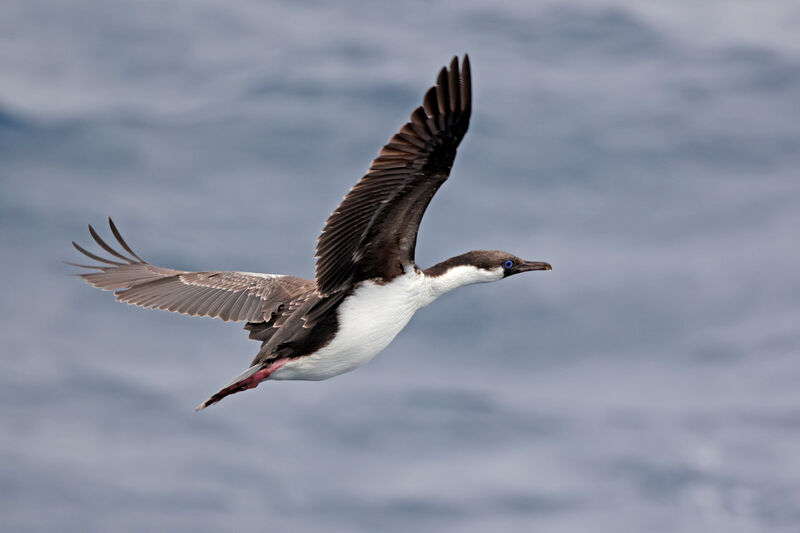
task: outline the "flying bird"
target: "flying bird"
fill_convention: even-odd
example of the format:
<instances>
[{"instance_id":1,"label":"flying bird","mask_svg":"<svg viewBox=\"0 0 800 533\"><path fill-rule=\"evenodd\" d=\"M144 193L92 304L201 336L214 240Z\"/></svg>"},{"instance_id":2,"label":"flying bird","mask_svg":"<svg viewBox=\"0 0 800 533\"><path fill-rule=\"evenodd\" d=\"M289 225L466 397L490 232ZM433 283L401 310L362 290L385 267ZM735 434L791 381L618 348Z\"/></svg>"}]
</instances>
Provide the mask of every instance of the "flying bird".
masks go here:
<instances>
[{"instance_id":1,"label":"flying bird","mask_svg":"<svg viewBox=\"0 0 800 533\"><path fill-rule=\"evenodd\" d=\"M448 259L424 270L415 263L415 248L419 224L432 197L448 177L459 145L469 126L472 104L470 61L466 54L460 65L457 56L440 71L435 85L426 92L422 104L382 149L367 171L327 220L317 243L315 280L286 275L223 271L192 272L159 267L148 263L132 250L109 217L109 226L121 250L108 245L90 224L89 234L109 256L101 257L72 242L75 248L99 264L90 265L70 264L93 271L78 275L99 289L114 291L117 300L142 307L245 323L250 338L262 344L250 367L195 409L201 410L231 394L256 387L264 380L322 380L359 368L384 349L407 324L415 313L452 289L471 284L496 281L522 272L552 270L547 262L527 261L504 251L475 250Z\"/></svg>"}]
</instances>

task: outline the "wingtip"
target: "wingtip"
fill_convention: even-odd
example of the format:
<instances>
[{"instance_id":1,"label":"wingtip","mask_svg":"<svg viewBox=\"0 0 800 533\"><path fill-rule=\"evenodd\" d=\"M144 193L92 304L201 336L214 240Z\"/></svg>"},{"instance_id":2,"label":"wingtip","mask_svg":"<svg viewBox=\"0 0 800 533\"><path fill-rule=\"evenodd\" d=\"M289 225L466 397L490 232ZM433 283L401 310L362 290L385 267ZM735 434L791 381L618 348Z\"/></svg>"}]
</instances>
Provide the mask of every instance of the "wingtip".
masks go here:
<instances>
[{"instance_id":1,"label":"wingtip","mask_svg":"<svg viewBox=\"0 0 800 533\"><path fill-rule=\"evenodd\" d=\"M147 263L141 257L136 254L122 237L117 227L110 216L108 218L110 228L114 236L122 247L126 251L133 257L141 263Z\"/></svg>"},{"instance_id":2,"label":"wingtip","mask_svg":"<svg viewBox=\"0 0 800 533\"><path fill-rule=\"evenodd\" d=\"M96 265L87 265L75 263L70 261L62 260L61 263L71 266L76 267L88 269L93 269L102 270L104 267ZM76 276L83 276L86 274L73 274Z\"/></svg>"},{"instance_id":3,"label":"wingtip","mask_svg":"<svg viewBox=\"0 0 800 533\"><path fill-rule=\"evenodd\" d=\"M198 412L205 409L207 406L208 408L207 402L203 402L196 407L194 408L194 412Z\"/></svg>"},{"instance_id":4,"label":"wingtip","mask_svg":"<svg viewBox=\"0 0 800 533\"><path fill-rule=\"evenodd\" d=\"M469 62L469 55L465 52L461 61L459 61L458 55L454 55L451 60L449 66L448 70L453 71L463 71L464 68L468 68Z\"/></svg>"}]
</instances>

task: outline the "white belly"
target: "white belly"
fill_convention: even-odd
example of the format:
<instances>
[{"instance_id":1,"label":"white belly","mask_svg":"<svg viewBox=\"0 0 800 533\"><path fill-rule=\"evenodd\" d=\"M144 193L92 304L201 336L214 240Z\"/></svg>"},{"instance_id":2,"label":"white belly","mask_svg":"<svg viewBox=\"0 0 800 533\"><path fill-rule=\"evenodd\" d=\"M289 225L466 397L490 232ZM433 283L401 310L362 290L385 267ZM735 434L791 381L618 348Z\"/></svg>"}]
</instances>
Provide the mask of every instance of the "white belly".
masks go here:
<instances>
[{"instance_id":1,"label":"white belly","mask_svg":"<svg viewBox=\"0 0 800 533\"><path fill-rule=\"evenodd\" d=\"M339 330L330 343L311 355L291 361L273 373L269 379L323 380L352 370L366 363L386 347L408 323L415 312L431 300L427 295L423 274L412 271L387 284L381 285L366 281L348 298L338 308Z\"/></svg>"}]
</instances>

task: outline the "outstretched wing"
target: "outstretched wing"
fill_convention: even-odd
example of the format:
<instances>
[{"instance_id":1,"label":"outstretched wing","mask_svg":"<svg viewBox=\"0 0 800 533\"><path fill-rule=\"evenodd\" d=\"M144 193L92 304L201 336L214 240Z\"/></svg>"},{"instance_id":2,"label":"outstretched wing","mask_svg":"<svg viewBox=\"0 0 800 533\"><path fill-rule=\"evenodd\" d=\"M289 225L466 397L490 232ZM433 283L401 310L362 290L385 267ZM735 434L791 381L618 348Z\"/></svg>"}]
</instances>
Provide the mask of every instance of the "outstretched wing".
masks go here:
<instances>
[{"instance_id":1,"label":"outstretched wing","mask_svg":"<svg viewBox=\"0 0 800 533\"><path fill-rule=\"evenodd\" d=\"M143 307L170 311L195 316L205 316L229 321L268 322L274 313L279 313L280 308L303 294L312 292L316 289L313 281L292 276L220 271L192 272L159 267L149 264L134 253L121 236L113 221L109 218L110 228L119 244L130 257L109 246L90 225L89 230L96 243L116 259L105 258L90 252L74 242L73 246L85 255L102 264L92 265L67 264L96 271L79 276L97 288L114 291L117 300Z\"/></svg>"},{"instance_id":2,"label":"outstretched wing","mask_svg":"<svg viewBox=\"0 0 800 533\"><path fill-rule=\"evenodd\" d=\"M418 228L423 215L432 197L448 176L455 157L457 148L468 128L471 110L471 83L469 57L465 55L460 69L457 56L453 58L449 70L442 67L435 87L430 88L424 98L424 103L411 114L411 120L400 129L381 150L368 172L352 189L328 219L317 244L316 280L319 294L328 295L361 280L377 277L389 279L401 274L406 267L414 264L414 253Z\"/></svg>"}]
</instances>

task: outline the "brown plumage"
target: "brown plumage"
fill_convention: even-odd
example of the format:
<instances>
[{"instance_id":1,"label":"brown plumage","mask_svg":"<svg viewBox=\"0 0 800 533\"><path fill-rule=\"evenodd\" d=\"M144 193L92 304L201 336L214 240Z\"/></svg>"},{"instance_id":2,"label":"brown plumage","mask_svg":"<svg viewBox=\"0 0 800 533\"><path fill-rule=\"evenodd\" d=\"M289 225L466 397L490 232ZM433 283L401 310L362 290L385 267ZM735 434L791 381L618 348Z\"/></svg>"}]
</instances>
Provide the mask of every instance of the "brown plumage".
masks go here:
<instances>
[{"instance_id":1,"label":"brown plumage","mask_svg":"<svg viewBox=\"0 0 800 533\"><path fill-rule=\"evenodd\" d=\"M84 280L101 289L114 291L117 300L146 308L166 310L192 316L202 316L221 319L225 321L245 321L252 323L246 327L257 333L250 336L262 341L268 338L266 326L274 324L294 300L315 292L315 283L310 280L292 276L265 275L243 272L213 271L195 272L177 270L151 265L134 253L121 236L113 221L109 217L109 225L120 246L129 253L129 257L108 245L90 224L89 230L96 243L121 262L95 255L73 241L73 246L88 257L104 264L92 265L67 264L97 271L80 275Z\"/></svg>"},{"instance_id":2,"label":"brown plumage","mask_svg":"<svg viewBox=\"0 0 800 533\"><path fill-rule=\"evenodd\" d=\"M468 128L471 111L471 79L469 58L465 55L462 68L454 56L449 69L442 68L435 85L426 92L423 105L412 112L411 119L384 146L364 177L355 185L328 219L317 244L316 279L319 293L328 295L365 279L382 278L387 281L401 274L404 268L414 265L414 254L418 227L431 198L448 177L455 157L457 148Z\"/></svg>"},{"instance_id":3,"label":"brown plumage","mask_svg":"<svg viewBox=\"0 0 800 533\"><path fill-rule=\"evenodd\" d=\"M351 190L327 220L317 244L316 281L290 276L218 271L189 272L154 266L140 258L126 243L109 217L110 228L122 251L109 246L90 225L89 231L96 243L114 259L99 256L72 242L76 249L100 264L94 265L72 265L94 271L79 276L96 287L114 292L117 300L139 306L231 321L244 321L252 339L261 341L262 345L249 369L199 407L203 408L229 394L254 387L288 362L315 353L330 342L339 327L337 308L365 279L386 283L416 267L414 256L418 228L423 215L434 194L447 179L459 145L469 126L472 102L469 58L465 55L462 65L454 56L449 68L441 68L436 84L425 93L422 105L413 111L410 118L380 151L367 173Z\"/></svg>"}]
</instances>

